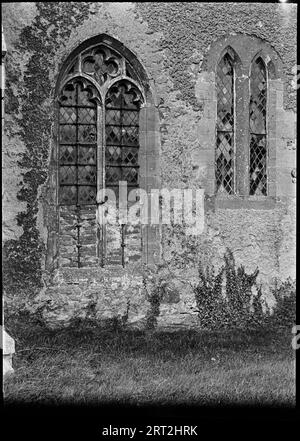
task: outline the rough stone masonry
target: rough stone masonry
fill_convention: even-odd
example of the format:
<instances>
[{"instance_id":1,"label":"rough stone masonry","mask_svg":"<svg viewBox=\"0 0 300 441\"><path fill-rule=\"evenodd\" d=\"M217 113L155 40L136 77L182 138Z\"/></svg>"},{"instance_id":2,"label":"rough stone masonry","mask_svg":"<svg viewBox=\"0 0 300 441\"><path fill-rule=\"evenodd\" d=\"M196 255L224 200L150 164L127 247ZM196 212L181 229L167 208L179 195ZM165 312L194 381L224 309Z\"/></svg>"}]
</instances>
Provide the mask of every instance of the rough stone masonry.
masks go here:
<instances>
[{"instance_id":1,"label":"rough stone masonry","mask_svg":"<svg viewBox=\"0 0 300 441\"><path fill-rule=\"evenodd\" d=\"M144 327L149 313L150 304L139 267L163 262L174 275L161 301L157 327L198 326L195 299L189 283L195 276L199 258L206 265L220 267L225 249L230 248L238 264L243 264L249 273L259 267L259 281L268 300L275 280L295 279L295 236L296 18L297 6L292 4L236 3L202 3L29 2L3 4L3 27L7 48L5 61L6 81L4 98L3 169L3 192L4 284L6 305L12 311L25 309L39 311L47 326L54 328L67 326L75 318L92 319L104 324L109 320L120 320L132 326ZM144 188L150 195L151 189L205 189L205 228L201 235L188 235L183 225L120 227L108 225L105 231L97 228L95 190L107 186L112 187L120 175L133 187ZM251 195L248 189L251 181L259 182ZM258 126L259 118L265 123L255 131L248 121ZM254 147L250 138L258 140Z\"/></svg>"}]
</instances>

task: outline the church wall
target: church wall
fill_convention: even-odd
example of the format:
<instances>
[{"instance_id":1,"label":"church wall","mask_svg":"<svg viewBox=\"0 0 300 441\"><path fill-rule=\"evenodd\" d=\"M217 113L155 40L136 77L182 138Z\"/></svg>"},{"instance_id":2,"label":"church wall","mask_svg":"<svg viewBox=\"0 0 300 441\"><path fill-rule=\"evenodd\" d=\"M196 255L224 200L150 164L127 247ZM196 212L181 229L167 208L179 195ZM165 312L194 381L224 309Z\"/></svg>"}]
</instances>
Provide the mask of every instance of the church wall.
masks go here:
<instances>
[{"instance_id":1,"label":"church wall","mask_svg":"<svg viewBox=\"0 0 300 441\"><path fill-rule=\"evenodd\" d=\"M227 246L232 250L238 264L243 264L249 272L259 266L259 279L267 298L276 278L283 281L289 276L295 279L295 183L291 173L295 166L295 116L296 6L291 4L159 3L28 2L3 4L3 25L7 48L6 60L5 125L3 140L3 214L4 248L3 255L5 290L9 304L18 305L30 304L30 308L41 308L44 319L49 327L66 326L73 318L94 318L98 321L117 318L135 326L144 326L150 307L141 277L130 271L121 269L112 275L109 269L78 271L46 266L49 253L54 262L58 254L53 237L58 223L53 211L54 168L53 163L55 114L54 95L58 75L66 58L77 46L89 38L102 34L111 35L135 54L147 73L153 93L154 123L147 136L157 141L147 144L149 157L159 158L159 167L152 169L153 184L166 188L205 188L205 228L202 235L188 236L184 228L162 227L160 251L162 259L179 278L173 281L175 294L162 298L158 326L197 326L194 295L184 279L192 280L197 271L195 263L200 256L205 264L220 267ZM214 197L214 134L216 119L215 78L207 63L213 46L233 34L251 36L272 47L282 65L281 80L274 83L273 145L277 163L271 173L276 188L274 200L253 204L239 200L228 206ZM148 249L154 261L160 237L156 228L147 233Z\"/></svg>"}]
</instances>

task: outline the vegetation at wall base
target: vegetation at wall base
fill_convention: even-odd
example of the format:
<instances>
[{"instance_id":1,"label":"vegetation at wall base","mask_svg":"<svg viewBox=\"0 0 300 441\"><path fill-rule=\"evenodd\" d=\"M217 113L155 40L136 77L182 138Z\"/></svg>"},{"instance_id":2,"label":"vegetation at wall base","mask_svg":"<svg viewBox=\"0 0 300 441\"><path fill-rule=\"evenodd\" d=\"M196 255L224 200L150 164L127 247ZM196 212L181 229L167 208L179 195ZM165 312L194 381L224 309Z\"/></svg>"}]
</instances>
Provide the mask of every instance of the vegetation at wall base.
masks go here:
<instances>
[{"instance_id":1,"label":"vegetation at wall base","mask_svg":"<svg viewBox=\"0 0 300 441\"><path fill-rule=\"evenodd\" d=\"M18 403L51 404L79 404L83 405L116 403L120 404L173 405L177 404L222 406L226 405L295 406L294 353L291 344L291 331L279 332L257 330L195 331L160 332L131 330L122 328L101 329L93 322L77 322L67 329L56 331L47 330L41 323L34 322L28 315L17 319L7 319L6 329L16 340L16 353L13 360L15 373L4 382L4 399L7 404Z\"/></svg>"},{"instance_id":2,"label":"vegetation at wall base","mask_svg":"<svg viewBox=\"0 0 300 441\"><path fill-rule=\"evenodd\" d=\"M228 249L223 258L225 263L217 272L213 266L204 268L200 262L198 273L198 283L193 287L199 315L200 324L202 328L213 329L219 328L254 329L273 329L278 327L290 329L295 324L296 304L296 290L295 283L290 278L280 284L275 281L275 288L271 291L276 302L272 312L263 297L262 287L257 282L257 277L259 273L258 267L252 274L247 274L243 265L236 267L235 259L232 252ZM256 294L253 294L253 288L256 288Z\"/></svg>"}]
</instances>

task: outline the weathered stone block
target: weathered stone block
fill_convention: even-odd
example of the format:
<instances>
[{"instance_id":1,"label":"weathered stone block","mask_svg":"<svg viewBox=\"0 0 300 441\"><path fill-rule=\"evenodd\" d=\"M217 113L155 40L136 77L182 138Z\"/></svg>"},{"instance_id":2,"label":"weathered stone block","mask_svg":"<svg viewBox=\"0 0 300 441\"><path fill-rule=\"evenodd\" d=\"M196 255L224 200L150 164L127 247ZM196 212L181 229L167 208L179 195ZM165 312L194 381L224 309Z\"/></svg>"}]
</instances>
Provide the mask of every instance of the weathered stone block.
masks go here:
<instances>
[{"instance_id":1,"label":"weathered stone block","mask_svg":"<svg viewBox=\"0 0 300 441\"><path fill-rule=\"evenodd\" d=\"M15 352L15 343L13 338L9 335L7 333L3 327L1 326L2 333L2 337L3 359L3 378L4 378L13 373L14 371L12 364L12 359L13 355Z\"/></svg>"}]
</instances>

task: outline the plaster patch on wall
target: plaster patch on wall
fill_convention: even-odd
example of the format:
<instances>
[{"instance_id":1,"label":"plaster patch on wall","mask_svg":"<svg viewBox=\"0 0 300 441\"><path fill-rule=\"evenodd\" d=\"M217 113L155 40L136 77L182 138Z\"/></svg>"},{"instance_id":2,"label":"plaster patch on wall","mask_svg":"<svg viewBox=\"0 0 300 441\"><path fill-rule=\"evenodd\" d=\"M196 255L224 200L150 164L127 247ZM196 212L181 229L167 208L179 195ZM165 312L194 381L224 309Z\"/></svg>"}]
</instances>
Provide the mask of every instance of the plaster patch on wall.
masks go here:
<instances>
[{"instance_id":1,"label":"plaster patch on wall","mask_svg":"<svg viewBox=\"0 0 300 441\"><path fill-rule=\"evenodd\" d=\"M17 41L23 28L27 26L31 25L36 16L38 12L36 7L35 2L8 2L2 5L2 20L7 47L9 51Z\"/></svg>"}]
</instances>

